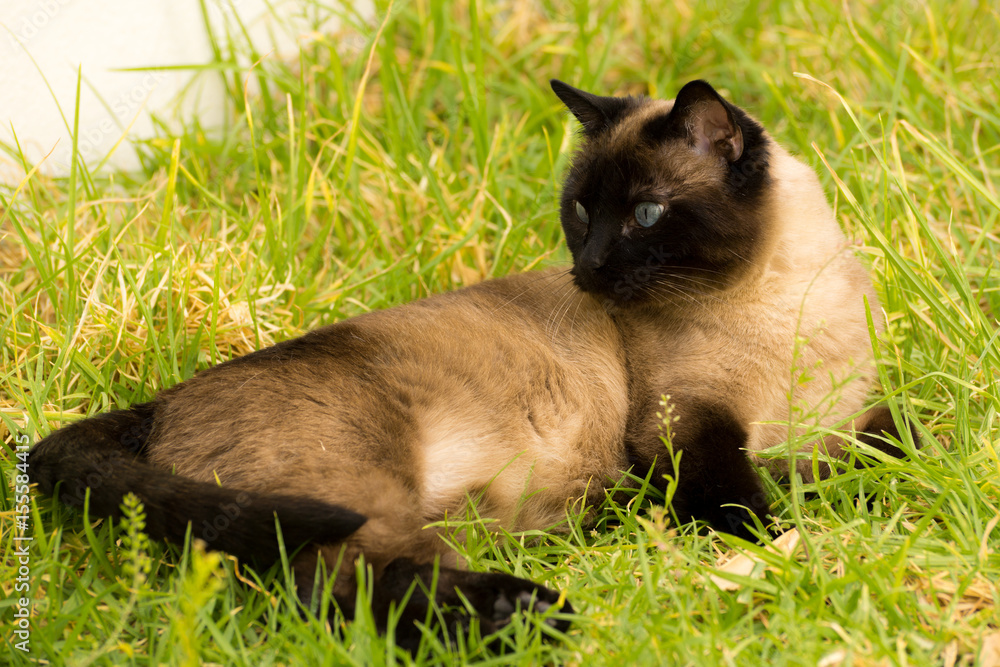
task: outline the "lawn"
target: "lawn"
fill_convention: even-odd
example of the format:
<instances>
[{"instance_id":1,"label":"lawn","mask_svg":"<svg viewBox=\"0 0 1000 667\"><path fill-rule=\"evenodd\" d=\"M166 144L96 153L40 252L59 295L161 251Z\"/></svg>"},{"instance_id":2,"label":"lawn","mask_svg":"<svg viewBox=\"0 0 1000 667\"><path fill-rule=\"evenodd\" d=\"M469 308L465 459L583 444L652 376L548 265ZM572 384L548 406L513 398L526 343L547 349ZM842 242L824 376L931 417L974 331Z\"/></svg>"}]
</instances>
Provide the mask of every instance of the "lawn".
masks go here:
<instances>
[{"instance_id":1,"label":"lawn","mask_svg":"<svg viewBox=\"0 0 1000 667\"><path fill-rule=\"evenodd\" d=\"M143 144L141 173L108 173L81 155L67 178L46 177L25 162L26 180L0 190L0 464L9 483L0 485L3 664L393 664L938 665L1000 665L1000 456L1000 236L1000 70L1000 17L994 3L906 0L882 4L735 0L707 2L417 1L378 4L371 21L347 13L340 32L305 35L297 59L257 53L231 24L232 41L215 32L218 60L197 75L223 78L229 94L229 120L224 128L203 128L196 120ZM881 360L879 400L919 420L923 447L908 460L890 460L813 485L767 483L777 516L801 538L796 546L750 545L694 525L679 525L647 498L601 509L596 526L570 516L568 533L501 535L473 517L457 549L473 569L506 572L565 590L579 613L569 634L552 642L528 622L505 631L506 655L491 654L477 636L448 647L430 639L411 657L375 633L371 619L304 618L289 591L286 566L258 573L196 546L166 546L143 539L140 507L118 526L33 496L23 542L15 525L16 442L34 442L63 423L142 400L212 364L334 321L506 274L568 262L556 211L560 181L575 142L576 124L547 87L553 76L593 92L671 97L690 79L703 78L760 120L775 138L817 169L843 226L873 270L887 332L873 343ZM30 597L30 654L15 649L15 602ZM29 543L30 575L18 581L18 547ZM316 3L307 10L319 22L332 8Z\"/></svg>"}]
</instances>

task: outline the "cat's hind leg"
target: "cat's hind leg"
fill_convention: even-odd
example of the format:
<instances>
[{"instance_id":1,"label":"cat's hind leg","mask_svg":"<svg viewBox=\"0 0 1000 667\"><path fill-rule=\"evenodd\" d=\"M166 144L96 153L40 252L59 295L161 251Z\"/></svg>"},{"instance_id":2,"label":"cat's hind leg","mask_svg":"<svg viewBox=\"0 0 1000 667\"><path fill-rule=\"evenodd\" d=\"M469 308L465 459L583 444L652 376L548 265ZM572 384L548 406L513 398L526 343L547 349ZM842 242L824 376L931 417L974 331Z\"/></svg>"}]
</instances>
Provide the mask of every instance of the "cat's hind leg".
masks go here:
<instances>
[{"instance_id":1,"label":"cat's hind leg","mask_svg":"<svg viewBox=\"0 0 1000 667\"><path fill-rule=\"evenodd\" d=\"M893 442L903 442L903 437L893 418L889 408L881 406L871 408L861 415L853 424L858 441L888 455L901 459L906 457L906 453ZM836 466L843 470L848 466L849 454L843 438L838 435L828 435L816 444L807 446L807 451L812 451L813 447L818 447L828 457L817 461L815 470L812 457L800 458L796 465L796 469L806 483L812 483L817 479L825 479L835 472L832 467ZM859 468L871 465L872 459L855 449L854 467ZM920 446L919 434L914 423L908 421L907 426L914 445Z\"/></svg>"},{"instance_id":2,"label":"cat's hind leg","mask_svg":"<svg viewBox=\"0 0 1000 667\"><path fill-rule=\"evenodd\" d=\"M451 637L468 631L475 619L484 637L506 626L515 614L531 611L544 613L562 600L560 618L546 617L550 626L564 632L569 625L562 614L572 613L572 607L558 592L528 580L505 574L467 571L437 527L426 527L429 522L420 510L419 495L384 471L370 471L353 479L350 484L369 489L368 495L352 493L353 498L366 497L365 504L352 508L368 517L366 523L346 541L304 550L292 562L299 597L306 606L315 609L322 582L314 578L317 571L332 577L332 596L344 618L354 619L358 585L357 566L360 560L373 578L372 609L375 622L381 632L393 631L397 645L412 651L417 649L425 632L420 626L427 622L438 635ZM349 482L343 481L335 487L343 488Z\"/></svg>"},{"instance_id":3,"label":"cat's hind leg","mask_svg":"<svg viewBox=\"0 0 1000 667\"><path fill-rule=\"evenodd\" d=\"M556 591L528 580L501 573L474 572L428 563L417 563L404 557L393 561L384 569L374 588L373 609L377 623L386 624L405 598L406 605L398 615L395 628L396 643L407 650L416 651L422 637L421 624L437 625L438 634L451 636L468 631L473 618L477 619L482 637L492 634L507 625L515 614L530 611L543 614L556 606L561 613L558 617L550 616L544 621L557 630L565 632L571 624L562 615L573 613L572 605ZM386 631L383 624L379 630Z\"/></svg>"}]
</instances>

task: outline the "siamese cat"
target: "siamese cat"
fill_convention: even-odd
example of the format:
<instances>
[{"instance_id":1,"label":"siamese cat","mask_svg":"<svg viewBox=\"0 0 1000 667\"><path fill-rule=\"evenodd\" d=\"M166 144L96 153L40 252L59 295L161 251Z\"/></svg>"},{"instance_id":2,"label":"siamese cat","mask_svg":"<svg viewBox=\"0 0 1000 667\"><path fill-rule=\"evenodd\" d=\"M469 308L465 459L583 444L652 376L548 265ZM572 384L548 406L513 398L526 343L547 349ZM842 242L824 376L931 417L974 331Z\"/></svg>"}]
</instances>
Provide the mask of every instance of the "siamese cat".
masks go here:
<instances>
[{"instance_id":1,"label":"siamese cat","mask_svg":"<svg viewBox=\"0 0 1000 667\"><path fill-rule=\"evenodd\" d=\"M317 570L334 573L333 593L341 610L350 618L355 600L355 563L362 555L374 578L373 607L379 623L411 592L396 632L400 646L416 647L431 604L440 606L447 633L477 617L484 635L504 626L515 613L558 606L558 592L509 575L465 571L433 523L464 514L468 503L509 530L549 529L564 520L569 505L598 505L626 471L663 489L676 470L663 438L660 400L670 397L672 450L681 453L673 508L682 520L701 519L720 530L753 540L772 520L757 465L787 476L789 459L759 456L806 427L850 424L862 442L899 457L899 433L887 409L862 410L875 375L864 304L879 308L871 281L838 226L814 172L774 142L757 122L702 81L687 83L673 100L596 96L553 79L552 89L582 126L582 139L561 192L561 219L574 267L515 275L340 322L205 370L143 403L73 423L44 438L30 453L30 474L40 490L80 507L88 491L91 514L118 517L123 496L131 491L144 502L149 535L183 544L188 531L214 548L267 564L279 557L276 521L290 554L300 596L311 599ZM796 471L809 479L831 473L830 459L844 458L841 438L827 436L807 446L829 456L796 462ZM564 631L571 605L562 601L562 613L547 619Z\"/></svg>"}]
</instances>

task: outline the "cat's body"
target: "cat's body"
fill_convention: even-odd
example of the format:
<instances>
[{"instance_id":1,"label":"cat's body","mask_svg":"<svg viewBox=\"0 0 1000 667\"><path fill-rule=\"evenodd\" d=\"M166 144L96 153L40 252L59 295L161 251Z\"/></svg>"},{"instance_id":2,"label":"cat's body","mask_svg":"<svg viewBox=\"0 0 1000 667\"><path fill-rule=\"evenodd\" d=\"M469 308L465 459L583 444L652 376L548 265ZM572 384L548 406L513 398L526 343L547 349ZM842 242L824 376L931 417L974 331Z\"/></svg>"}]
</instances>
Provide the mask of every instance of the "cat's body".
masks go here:
<instances>
[{"instance_id":1,"label":"cat's body","mask_svg":"<svg viewBox=\"0 0 1000 667\"><path fill-rule=\"evenodd\" d=\"M565 519L568 501L582 497L591 485L591 501L601 498L601 484L628 467L621 445L628 414L627 381L618 330L600 305L575 291L566 273L518 275L344 321L206 371L157 397L157 422L147 446L151 463L174 469L180 475L259 493L291 493L347 507L369 517L352 541L378 531L386 556L415 550L415 533L426 532L427 553L451 556L446 543L421 527L446 517L464 517L468 499L475 499L481 512L513 529L544 529ZM573 311L564 318L554 318L561 297ZM379 562L377 549L368 548L367 560Z\"/></svg>"},{"instance_id":2,"label":"cat's body","mask_svg":"<svg viewBox=\"0 0 1000 667\"><path fill-rule=\"evenodd\" d=\"M562 215L575 269L516 275L342 322L204 371L141 406L74 424L42 441L31 455L32 475L46 493L63 480L63 499L78 504L88 486L97 511L113 515L124 491L134 491L146 504L151 534L178 540L187 526L212 546L245 555L274 556L272 516L277 513L287 542L311 542L293 562L300 582L311 583L318 552L331 570L344 560L334 591L343 607L353 604L353 560L362 552L377 576L376 607L400 599L416 576L429 581L429 564L441 559L438 602L454 602L457 586L490 630L535 595L539 609L557 601L554 591L511 577L464 572L432 523L464 515L468 502L507 529L547 529L563 520L570 505L593 506L627 470L660 486L673 468L661 438L660 397L671 397L675 449L683 452L675 507L681 517L704 518L721 529L748 537L755 518L768 523L768 504L752 460L763 463L754 453L786 441L790 424L831 426L861 412L873 375L864 299L878 311L870 281L840 231L813 172L771 141L754 122L698 81L684 88L676 103L627 98L597 98L555 82L554 89L584 125L586 140L566 183ZM859 431L898 434L884 411L868 411L855 422ZM823 446L836 455L840 442L828 436ZM804 460L799 471L811 477L812 464ZM897 453L869 435L863 440Z\"/></svg>"}]
</instances>

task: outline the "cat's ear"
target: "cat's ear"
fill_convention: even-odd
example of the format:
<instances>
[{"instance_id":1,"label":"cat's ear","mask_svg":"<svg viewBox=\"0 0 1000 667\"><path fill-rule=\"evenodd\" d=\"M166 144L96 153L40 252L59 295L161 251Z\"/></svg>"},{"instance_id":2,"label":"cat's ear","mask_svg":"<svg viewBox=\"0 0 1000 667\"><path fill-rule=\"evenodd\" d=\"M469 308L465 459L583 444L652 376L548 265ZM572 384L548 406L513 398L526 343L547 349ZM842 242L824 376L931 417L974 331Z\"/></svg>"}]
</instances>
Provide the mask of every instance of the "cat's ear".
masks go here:
<instances>
[{"instance_id":1,"label":"cat's ear","mask_svg":"<svg viewBox=\"0 0 1000 667\"><path fill-rule=\"evenodd\" d=\"M679 91L670 115L670 123L676 128L683 128L691 145L701 154L708 154L714 152L726 158L730 162L735 162L742 155L744 147L743 135L729 104L706 81L696 80L687 84Z\"/></svg>"},{"instance_id":2,"label":"cat's ear","mask_svg":"<svg viewBox=\"0 0 1000 667\"><path fill-rule=\"evenodd\" d=\"M553 78L550 82L552 89L569 110L580 122L586 135L593 136L614 125L629 106L629 98L598 96L573 87Z\"/></svg>"}]
</instances>

